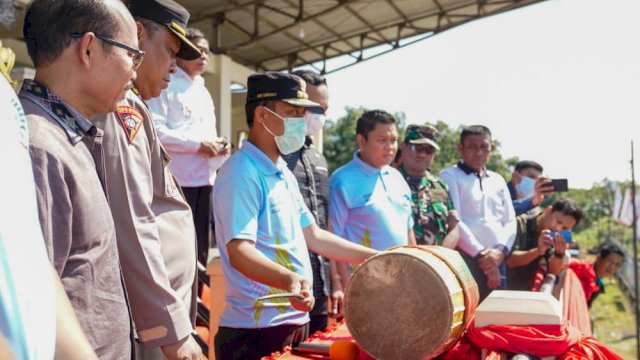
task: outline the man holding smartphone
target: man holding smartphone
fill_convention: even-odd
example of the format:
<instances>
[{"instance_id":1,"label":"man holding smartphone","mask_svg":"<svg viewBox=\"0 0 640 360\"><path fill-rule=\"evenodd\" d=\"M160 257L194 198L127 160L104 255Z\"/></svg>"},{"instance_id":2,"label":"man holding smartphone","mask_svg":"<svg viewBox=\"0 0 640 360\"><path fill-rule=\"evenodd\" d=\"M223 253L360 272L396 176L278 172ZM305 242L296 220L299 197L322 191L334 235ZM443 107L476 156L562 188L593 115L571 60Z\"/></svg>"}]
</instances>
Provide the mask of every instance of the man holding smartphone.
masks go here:
<instances>
[{"instance_id":1,"label":"man holding smartphone","mask_svg":"<svg viewBox=\"0 0 640 360\"><path fill-rule=\"evenodd\" d=\"M566 250L572 244L571 229L579 223L583 217L583 212L573 200L566 198L558 200L546 208L543 212L533 215L524 214L517 217L517 228L516 239L507 261L507 286L509 290L531 290L531 281L537 269L542 265L548 264L547 270L559 269L565 264Z\"/></svg>"},{"instance_id":2,"label":"man holding smartphone","mask_svg":"<svg viewBox=\"0 0 640 360\"><path fill-rule=\"evenodd\" d=\"M517 163L513 172L511 180L507 184L513 204L514 209L517 216L528 212L540 205L544 198L551 195L555 189L551 184L551 180L542 176L543 168L540 164L534 161L526 160L522 160Z\"/></svg>"},{"instance_id":3,"label":"man holding smartphone","mask_svg":"<svg viewBox=\"0 0 640 360\"><path fill-rule=\"evenodd\" d=\"M185 198L192 210L198 243L198 261L206 266L208 249L212 244L211 226L212 221L211 194L217 171L221 167L229 152L230 147L227 141L217 135L214 103L201 75L206 71L209 57L209 44L203 33L199 29L187 28L186 37L201 51L201 56L193 60L177 59L177 71L173 73L168 87L158 97L148 101L149 108L153 114L153 119L159 139L171 157L171 169L183 191Z\"/></svg>"}]
</instances>

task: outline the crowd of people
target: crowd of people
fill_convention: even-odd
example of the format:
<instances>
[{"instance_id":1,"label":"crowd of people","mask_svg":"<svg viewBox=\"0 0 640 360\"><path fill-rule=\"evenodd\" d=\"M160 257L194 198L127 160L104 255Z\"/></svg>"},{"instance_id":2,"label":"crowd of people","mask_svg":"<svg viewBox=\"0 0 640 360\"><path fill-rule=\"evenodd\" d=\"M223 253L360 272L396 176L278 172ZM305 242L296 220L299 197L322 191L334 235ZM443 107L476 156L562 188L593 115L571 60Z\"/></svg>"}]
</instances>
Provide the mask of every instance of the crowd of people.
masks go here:
<instances>
[{"instance_id":1,"label":"crowd of people","mask_svg":"<svg viewBox=\"0 0 640 360\"><path fill-rule=\"evenodd\" d=\"M509 182L486 166L493 148L491 130L479 124L463 128L457 148L461 160L436 174L430 169L440 148L437 128L428 124L412 124L400 135L395 117L384 110L365 111L358 120L353 140L359 146L352 159L330 175L326 160L314 143L323 127L329 103L329 87L324 76L308 70L256 73L247 78L246 118L249 136L232 156L228 140L217 135L214 104L201 76L207 69L210 43L201 31L187 27L190 14L174 0L135 0L126 5L118 0L34 0L26 7L24 37L36 77L25 81L17 96L4 77L0 81L0 105L6 121L0 121L2 156L13 174L0 179L19 201L0 204L0 358L35 359L199 359L204 355L193 336L198 289L197 263L206 264L209 249L215 245L220 251L226 288L225 303L214 342L216 359L258 359L326 328L330 316L341 317L351 267L393 246L438 245L460 251L484 298L494 289L529 290L536 271L559 273L568 267L580 274L589 304L604 288L601 278L614 274L621 266L625 254L613 244L603 247L594 264L573 261L566 250L574 244L569 232L585 215L576 203L564 197L541 209L540 204L555 191L539 163L519 161Z\"/></svg>"}]
</instances>

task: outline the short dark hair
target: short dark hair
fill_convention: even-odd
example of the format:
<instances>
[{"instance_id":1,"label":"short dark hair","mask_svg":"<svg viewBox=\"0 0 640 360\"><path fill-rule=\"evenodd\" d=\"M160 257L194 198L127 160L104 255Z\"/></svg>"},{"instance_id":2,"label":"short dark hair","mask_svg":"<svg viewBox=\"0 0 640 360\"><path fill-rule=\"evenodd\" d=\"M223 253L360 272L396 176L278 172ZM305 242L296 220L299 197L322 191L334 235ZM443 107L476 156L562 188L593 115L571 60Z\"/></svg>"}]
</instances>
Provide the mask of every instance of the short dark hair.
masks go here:
<instances>
[{"instance_id":1,"label":"short dark hair","mask_svg":"<svg viewBox=\"0 0 640 360\"><path fill-rule=\"evenodd\" d=\"M485 135L489 137L491 140L491 131L486 126L480 125L472 125L470 126L464 127L461 133L460 138L460 144L463 144L464 139L468 136L475 135Z\"/></svg>"},{"instance_id":2,"label":"short dark hair","mask_svg":"<svg viewBox=\"0 0 640 360\"><path fill-rule=\"evenodd\" d=\"M563 198L555 201L552 206L552 212L560 212L565 215L573 217L576 221L576 225L578 225L584 216L584 212L574 200L567 198Z\"/></svg>"},{"instance_id":3,"label":"short dark hair","mask_svg":"<svg viewBox=\"0 0 640 360\"><path fill-rule=\"evenodd\" d=\"M327 85L326 78L322 75L313 71L309 70L296 70L291 73L300 77L308 84L314 86Z\"/></svg>"},{"instance_id":4,"label":"short dark hair","mask_svg":"<svg viewBox=\"0 0 640 360\"><path fill-rule=\"evenodd\" d=\"M275 111L275 101L277 100L263 100L261 101L256 101L248 103L245 104L246 119L247 121L248 126L251 127L253 123L253 116L255 111L257 107L262 106L263 106Z\"/></svg>"},{"instance_id":5,"label":"short dark hair","mask_svg":"<svg viewBox=\"0 0 640 360\"><path fill-rule=\"evenodd\" d=\"M361 134L366 140L369 133L374 130L376 124L396 124L396 119L389 113L383 110L371 110L363 113L357 121L356 128L356 134Z\"/></svg>"},{"instance_id":6,"label":"short dark hair","mask_svg":"<svg viewBox=\"0 0 640 360\"><path fill-rule=\"evenodd\" d=\"M515 171L519 172L519 171L531 168L535 169L542 173L543 171L543 167L538 163L534 161L528 160L523 160L516 163L515 167Z\"/></svg>"},{"instance_id":7,"label":"short dark hair","mask_svg":"<svg viewBox=\"0 0 640 360\"><path fill-rule=\"evenodd\" d=\"M158 31L162 29L165 26L153 20L138 16L134 16L135 21L136 21L140 22L143 26L146 33L147 32L149 36L149 38L153 38Z\"/></svg>"},{"instance_id":8,"label":"short dark hair","mask_svg":"<svg viewBox=\"0 0 640 360\"><path fill-rule=\"evenodd\" d=\"M186 31L186 38L190 41L201 38L206 38L203 32L200 30L196 28L187 28Z\"/></svg>"},{"instance_id":9,"label":"short dark hair","mask_svg":"<svg viewBox=\"0 0 640 360\"><path fill-rule=\"evenodd\" d=\"M625 254L621 247L614 243L609 243L602 246L599 251L600 259L604 259L613 253L620 255L623 259L625 258Z\"/></svg>"},{"instance_id":10,"label":"short dark hair","mask_svg":"<svg viewBox=\"0 0 640 360\"><path fill-rule=\"evenodd\" d=\"M53 63L71 43L71 33L79 33L92 32L106 37L115 38L121 30L121 22L114 11L104 1L88 0L33 0L26 9L23 32L28 52L35 67L44 66ZM103 42L104 51L109 51L110 46Z\"/></svg>"}]
</instances>

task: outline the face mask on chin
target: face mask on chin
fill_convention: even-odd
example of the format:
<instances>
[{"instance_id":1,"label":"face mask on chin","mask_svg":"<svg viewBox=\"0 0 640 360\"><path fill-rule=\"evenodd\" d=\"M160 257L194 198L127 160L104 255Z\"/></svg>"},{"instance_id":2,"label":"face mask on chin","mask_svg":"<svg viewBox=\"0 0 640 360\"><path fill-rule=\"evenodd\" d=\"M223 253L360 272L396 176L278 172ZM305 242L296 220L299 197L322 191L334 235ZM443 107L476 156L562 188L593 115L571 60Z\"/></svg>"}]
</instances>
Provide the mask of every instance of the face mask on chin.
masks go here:
<instances>
[{"instance_id":1,"label":"face mask on chin","mask_svg":"<svg viewBox=\"0 0 640 360\"><path fill-rule=\"evenodd\" d=\"M284 121L284 133L281 135L275 135L263 122L262 124L267 131L274 137L277 147L282 155L286 155L294 152L298 150L303 146L307 129L305 118L299 117L284 118L269 109L265 107L268 111Z\"/></svg>"},{"instance_id":2,"label":"face mask on chin","mask_svg":"<svg viewBox=\"0 0 640 360\"><path fill-rule=\"evenodd\" d=\"M325 124L326 118L324 114L315 113L308 110L305 113L304 117L306 124L307 129L306 130L306 135L314 135L320 132Z\"/></svg>"},{"instance_id":3,"label":"face mask on chin","mask_svg":"<svg viewBox=\"0 0 640 360\"><path fill-rule=\"evenodd\" d=\"M516 185L516 189L518 194L524 198L528 198L533 196L534 195L535 183L536 181L530 177L522 176L520 183Z\"/></svg>"}]
</instances>

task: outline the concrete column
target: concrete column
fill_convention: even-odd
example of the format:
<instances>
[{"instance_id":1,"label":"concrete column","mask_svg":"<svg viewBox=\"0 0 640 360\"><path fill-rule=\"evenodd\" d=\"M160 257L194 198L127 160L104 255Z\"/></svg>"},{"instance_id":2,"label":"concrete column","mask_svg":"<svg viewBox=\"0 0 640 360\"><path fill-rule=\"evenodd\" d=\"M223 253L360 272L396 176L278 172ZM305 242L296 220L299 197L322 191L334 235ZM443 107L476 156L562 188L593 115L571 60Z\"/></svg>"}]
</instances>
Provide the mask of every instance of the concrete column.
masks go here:
<instances>
[{"instance_id":1,"label":"concrete column","mask_svg":"<svg viewBox=\"0 0 640 360\"><path fill-rule=\"evenodd\" d=\"M226 136L229 140L232 134L231 125L231 95L230 91L231 81L231 74L229 70L231 60L228 57L219 55L212 55L208 70L203 75L207 87L213 98L216 110L218 136Z\"/></svg>"}]
</instances>

